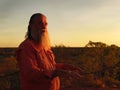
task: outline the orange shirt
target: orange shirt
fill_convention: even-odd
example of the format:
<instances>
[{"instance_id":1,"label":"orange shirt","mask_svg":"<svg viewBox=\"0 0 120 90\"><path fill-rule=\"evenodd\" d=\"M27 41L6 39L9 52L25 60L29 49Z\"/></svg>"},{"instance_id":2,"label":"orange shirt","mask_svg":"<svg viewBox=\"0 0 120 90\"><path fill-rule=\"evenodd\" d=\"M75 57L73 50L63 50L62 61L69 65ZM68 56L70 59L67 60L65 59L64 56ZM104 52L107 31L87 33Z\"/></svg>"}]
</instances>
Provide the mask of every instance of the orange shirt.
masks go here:
<instances>
[{"instance_id":1,"label":"orange shirt","mask_svg":"<svg viewBox=\"0 0 120 90\"><path fill-rule=\"evenodd\" d=\"M59 77L56 77L53 79L52 80L45 77L44 71L47 70L55 70L56 66L56 64L54 60L54 56L51 50L45 51L47 50L41 49L39 48L35 42L29 39L27 39L23 41L20 45L17 51L17 57L18 65L20 69L20 78L21 86L22 90L59 90L60 86L60 82Z\"/></svg>"}]
</instances>

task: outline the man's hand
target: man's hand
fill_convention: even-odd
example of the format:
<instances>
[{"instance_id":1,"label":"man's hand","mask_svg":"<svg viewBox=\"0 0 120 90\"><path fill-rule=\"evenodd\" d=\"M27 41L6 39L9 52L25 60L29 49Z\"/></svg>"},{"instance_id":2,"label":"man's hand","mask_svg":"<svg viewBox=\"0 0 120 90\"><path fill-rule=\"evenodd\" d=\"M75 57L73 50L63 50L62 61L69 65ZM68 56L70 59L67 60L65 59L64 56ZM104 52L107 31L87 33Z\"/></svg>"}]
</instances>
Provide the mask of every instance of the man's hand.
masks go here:
<instances>
[{"instance_id":1,"label":"man's hand","mask_svg":"<svg viewBox=\"0 0 120 90\"><path fill-rule=\"evenodd\" d=\"M76 78L76 79L80 79L81 77L81 75L77 72L65 70L59 69L58 69L54 70L54 72L52 74L51 80L52 79L58 76L63 77L67 77L65 78L69 77Z\"/></svg>"},{"instance_id":2,"label":"man's hand","mask_svg":"<svg viewBox=\"0 0 120 90\"><path fill-rule=\"evenodd\" d=\"M52 74L51 80L52 79L53 79L58 76L60 76L60 72L61 74L60 70L56 69L55 69Z\"/></svg>"},{"instance_id":3,"label":"man's hand","mask_svg":"<svg viewBox=\"0 0 120 90\"><path fill-rule=\"evenodd\" d=\"M53 70L55 71L44 71L45 77L48 79L53 79L58 76L60 76L60 72L61 73L58 69Z\"/></svg>"},{"instance_id":4,"label":"man's hand","mask_svg":"<svg viewBox=\"0 0 120 90\"><path fill-rule=\"evenodd\" d=\"M69 77L76 78L76 79L80 79L81 77L81 76L78 72L67 70L60 69L56 69L53 71L45 71L44 74L45 72L45 77L49 79L53 79L58 76L63 77L67 77L65 78Z\"/></svg>"}]
</instances>

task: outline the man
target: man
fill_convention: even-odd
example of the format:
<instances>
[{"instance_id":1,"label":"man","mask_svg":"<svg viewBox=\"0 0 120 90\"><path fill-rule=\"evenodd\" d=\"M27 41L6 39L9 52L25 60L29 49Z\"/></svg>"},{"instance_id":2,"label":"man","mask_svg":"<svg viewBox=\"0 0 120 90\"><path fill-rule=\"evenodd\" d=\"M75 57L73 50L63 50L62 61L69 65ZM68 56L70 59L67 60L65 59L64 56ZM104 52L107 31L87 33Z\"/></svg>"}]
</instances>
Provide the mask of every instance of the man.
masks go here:
<instances>
[{"instance_id":1,"label":"man","mask_svg":"<svg viewBox=\"0 0 120 90\"><path fill-rule=\"evenodd\" d=\"M60 88L60 81L58 75L59 69L65 69L65 66L67 67L66 70L70 67L66 65L60 64L56 64L56 62L54 60L54 55L51 50L49 37L47 27L47 20L46 16L40 13L37 13L32 15L29 22L28 29L26 36L26 38L20 45L17 51L17 59L20 70L20 78L21 86L22 90L59 90Z\"/></svg>"},{"instance_id":2,"label":"man","mask_svg":"<svg viewBox=\"0 0 120 90\"><path fill-rule=\"evenodd\" d=\"M45 15L39 13L35 13L37 14L32 15L29 22L28 31L26 35L26 38L20 45L17 52L17 57L18 63L20 70L20 76L21 86L22 90L59 90L60 85L59 78L57 77L52 77L52 74L56 67L55 66L54 56L52 52L50 47L50 43L48 35L47 26L47 19Z\"/></svg>"}]
</instances>

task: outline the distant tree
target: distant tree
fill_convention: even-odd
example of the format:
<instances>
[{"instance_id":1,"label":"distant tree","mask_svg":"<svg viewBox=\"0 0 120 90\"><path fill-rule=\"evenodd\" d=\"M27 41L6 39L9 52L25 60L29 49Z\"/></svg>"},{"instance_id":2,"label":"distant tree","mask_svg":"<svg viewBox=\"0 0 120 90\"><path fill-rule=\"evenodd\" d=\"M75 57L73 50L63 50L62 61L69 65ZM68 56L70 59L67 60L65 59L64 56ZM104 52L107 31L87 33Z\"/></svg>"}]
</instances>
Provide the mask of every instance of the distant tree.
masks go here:
<instances>
[{"instance_id":1,"label":"distant tree","mask_svg":"<svg viewBox=\"0 0 120 90\"><path fill-rule=\"evenodd\" d=\"M111 48L118 48L118 46L114 44L110 45Z\"/></svg>"},{"instance_id":2,"label":"distant tree","mask_svg":"<svg viewBox=\"0 0 120 90\"><path fill-rule=\"evenodd\" d=\"M60 45L56 45L52 48L66 48L66 46L62 44Z\"/></svg>"},{"instance_id":3,"label":"distant tree","mask_svg":"<svg viewBox=\"0 0 120 90\"><path fill-rule=\"evenodd\" d=\"M104 43L100 42L97 42L89 41L88 44L85 45L85 47L108 47L108 45Z\"/></svg>"}]
</instances>

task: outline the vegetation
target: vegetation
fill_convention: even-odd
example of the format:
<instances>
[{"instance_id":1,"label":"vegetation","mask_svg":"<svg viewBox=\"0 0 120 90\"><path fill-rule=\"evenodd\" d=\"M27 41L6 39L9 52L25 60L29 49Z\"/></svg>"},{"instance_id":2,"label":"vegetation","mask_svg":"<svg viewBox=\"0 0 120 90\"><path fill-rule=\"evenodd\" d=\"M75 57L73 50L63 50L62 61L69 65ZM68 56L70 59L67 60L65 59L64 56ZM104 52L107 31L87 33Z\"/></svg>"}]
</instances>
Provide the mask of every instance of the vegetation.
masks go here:
<instances>
[{"instance_id":1,"label":"vegetation","mask_svg":"<svg viewBox=\"0 0 120 90\"><path fill-rule=\"evenodd\" d=\"M68 79L60 77L61 79L61 89L64 90L76 90L73 88L81 88L86 87L91 88L89 87L98 88L100 87L105 88L113 88L120 87L120 49L118 46L114 45L106 45L105 43L99 42L94 42L90 41L84 48L73 48L62 46L57 46L52 48L54 53L56 57L55 59L57 63L66 63L74 65L84 70L85 74L81 74L81 76L82 76L80 80L76 80L75 78L68 78ZM17 71L20 69L17 67L17 63L15 57L15 53L16 49L12 48L13 49L7 49L3 48L5 49L0 49L0 90L5 90L5 88L7 89L12 88L12 90L18 90L20 89L19 78L19 74Z\"/></svg>"}]
</instances>

